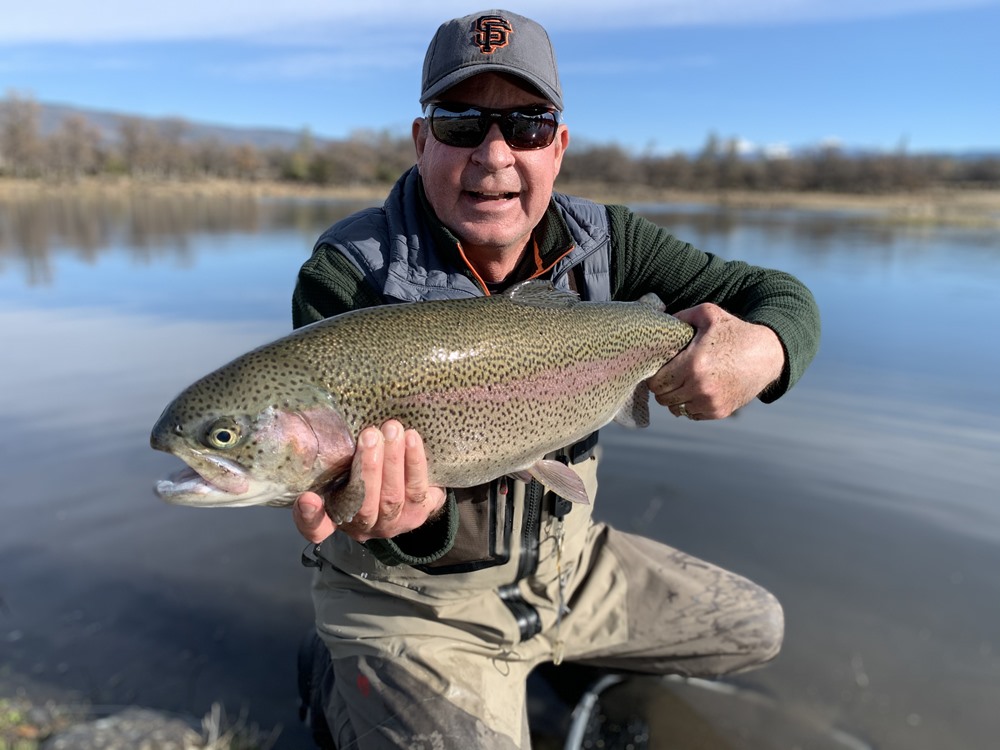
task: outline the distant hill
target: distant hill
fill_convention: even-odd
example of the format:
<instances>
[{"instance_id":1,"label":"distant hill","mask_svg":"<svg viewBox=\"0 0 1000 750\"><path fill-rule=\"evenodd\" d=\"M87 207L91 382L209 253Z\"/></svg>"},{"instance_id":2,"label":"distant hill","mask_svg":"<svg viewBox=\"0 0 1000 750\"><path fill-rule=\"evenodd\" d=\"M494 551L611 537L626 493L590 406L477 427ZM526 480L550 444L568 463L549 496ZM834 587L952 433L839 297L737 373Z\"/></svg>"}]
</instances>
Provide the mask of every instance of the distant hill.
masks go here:
<instances>
[{"instance_id":1,"label":"distant hill","mask_svg":"<svg viewBox=\"0 0 1000 750\"><path fill-rule=\"evenodd\" d=\"M413 144L406 135L371 131L340 139L318 138L307 129L255 128L199 122L180 117L141 117L134 114L14 98L4 99L0 176L29 177L77 177L81 175L124 174L160 179L210 176L253 180L270 179L322 185L376 185L390 181L413 165ZM564 183L585 182L617 186L632 185L681 190L752 190L877 194L940 187L1000 189L1000 153L977 148L957 153L914 152L902 144L892 152L824 142L776 151L734 138L721 138L710 132L704 147L694 152L665 154L637 153L617 144L588 143L580 138L564 156L559 177ZM87 130L59 129L70 118L81 118L105 143L96 149ZM26 135L29 121L37 112L37 132ZM39 148L38 136L50 139L51 148ZM300 148L307 134L311 148Z\"/></svg>"},{"instance_id":2,"label":"distant hill","mask_svg":"<svg viewBox=\"0 0 1000 750\"><path fill-rule=\"evenodd\" d=\"M155 118L126 113L94 109L81 106L39 102L41 136L51 135L65 119L75 116L82 117L100 132L105 142L114 144L120 137L120 125L123 120L138 120L164 133L170 132L179 123L183 123L182 141L187 143L214 140L229 145L251 145L259 149L271 149L294 150L300 141L303 131L277 128L242 127L193 121L180 116ZM766 148L755 146L739 150L739 159L746 160L781 157L794 158L822 149L825 144L811 144L788 149L778 156ZM933 155L950 157L962 161L975 161L1000 158L1000 149L972 149ZM872 156L885 152L842 144L836 147L841 155L850 158ZM602 144L580 141L574 149L577 153L589 146L601 148ZM322 146L335 140L311 135L314 145ZM694 158L699 152L695 150L686 155ZM909 152L911 157L919 152Z\"/></svg>"},{"instance_id":3,"label":"distant hill","mask_svg":"<svg viewBox=\"0 0 1000 750\"><path fill-rule=\"evenodd\" d=\"M40 110L40 132L45 137L56 131L64 120L73 117L81 117L93 126L107 143L115 143L120 137L120 127L123 120L139 120L165 133L176 127L178 123L183 123L182 140L186 142L213 140L232 145L251 145L261 149L278 148L288 150L295 149L304 131L270 128L238 127L192 121L182 117L151 118L131 114L93 109L78 106L50 103L38 103ZM329 140L313 136L314 143L321 145Z\"/></svg>"}]
</instances>

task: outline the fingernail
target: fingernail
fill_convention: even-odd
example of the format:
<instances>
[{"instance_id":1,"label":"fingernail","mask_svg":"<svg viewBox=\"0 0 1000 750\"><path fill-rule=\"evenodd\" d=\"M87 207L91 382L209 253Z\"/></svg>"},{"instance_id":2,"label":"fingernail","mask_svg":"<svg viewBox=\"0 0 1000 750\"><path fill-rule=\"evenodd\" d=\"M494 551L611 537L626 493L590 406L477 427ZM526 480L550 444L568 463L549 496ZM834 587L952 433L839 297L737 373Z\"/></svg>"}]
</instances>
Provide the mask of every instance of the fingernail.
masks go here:
<instances>
[{"instance_id":1,"label":"fingernail","mask_svg":"<svg viewBox=\"0 0 1000 750\"><path fill-rule=\"evenodd\" d=\"M383 433L387 441L394 441L399 438L400 428L398 424L394 422L390 422L383 427Z\"/></svg>"},{"instance_id":2,"label":"fingernail","mask_svg":"<svg viewBox=\"0 0 1000 750\"><path fill-rule=\"evenodd\" d=\"M311 504L299 502L299 512L302 519L306 522L311 524L316 521L319 516L320 510L321 509Z\"/></svg>"},{"instance_id":3,"label":"fingernail","mask_svg":"<svg viewBox=\"0 0 1000 750\"><path fill-rule=\"evenodd\" d=\"M372 448L376 446L378 441L378 435L376 430L372 429L367 429L360 435L360 441L363 446L367 448Z\"/></svg>"}]
</instances>

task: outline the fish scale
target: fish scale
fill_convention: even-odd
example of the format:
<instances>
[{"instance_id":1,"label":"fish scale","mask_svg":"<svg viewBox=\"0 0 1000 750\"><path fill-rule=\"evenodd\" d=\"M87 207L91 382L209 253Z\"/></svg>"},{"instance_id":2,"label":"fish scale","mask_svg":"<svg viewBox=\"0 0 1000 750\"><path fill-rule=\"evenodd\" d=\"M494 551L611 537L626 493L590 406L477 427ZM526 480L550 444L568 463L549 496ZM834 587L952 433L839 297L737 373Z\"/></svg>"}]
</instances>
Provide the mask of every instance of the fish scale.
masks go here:
<instances>
[{"instance_id":1,"label":"fish scale","mask_svg":"<svg viewBox=\"0 0 1000 750\"><path fill-rule=\"evenodd\" d=\"M459 300L432 301L367 308L320 321L243 355L188 387L164 411L152 431L151 444L184 460L190 469L158 484L157 493L172 503L210 506L267 504L287 505L305 490L330 490L348 471L360 430L393 418L422 434L431 483L451 487L475 486L504 475L533 476L564 496L586 501L573 471L543 456L580 439L612 420L639 426L645 425L648 394L644 381L680 351L694 335L692 327L663 312L663 304L651 294L637 302L582 303L575 295L555 290L548 282L530 281L496 296ZM349 519L361 503L357 486L339 497L331 490L328 508L335 521Z\"/></svg>"}]
</instances>

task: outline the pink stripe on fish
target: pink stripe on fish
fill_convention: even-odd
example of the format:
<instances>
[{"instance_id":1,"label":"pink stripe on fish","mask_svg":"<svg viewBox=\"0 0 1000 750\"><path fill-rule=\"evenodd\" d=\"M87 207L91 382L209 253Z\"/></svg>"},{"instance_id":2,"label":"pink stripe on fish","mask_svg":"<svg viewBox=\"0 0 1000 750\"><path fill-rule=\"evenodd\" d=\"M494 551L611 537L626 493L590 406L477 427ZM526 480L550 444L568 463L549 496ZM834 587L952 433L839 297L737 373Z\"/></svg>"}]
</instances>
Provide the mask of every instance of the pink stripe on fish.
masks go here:
<instances>
[{"instance_id":1,"label":"pink stripe on fish","mask_svg":"<svg viewBox=\"0 0 1000 750\"><path fill-rule=\"evenodd\" d=\"M398 402L414 406L453 404L502 404L515 400L529 400L536 403L541 403L578 398L608 385L624 395L642 379L642 375L656 358L651 350L632 349L613 359L576 362L568 366L554 367L536 372L533 376L494 385L474 385L443 391L429 391L402 398Z\"/></svg>"}]
</instances>

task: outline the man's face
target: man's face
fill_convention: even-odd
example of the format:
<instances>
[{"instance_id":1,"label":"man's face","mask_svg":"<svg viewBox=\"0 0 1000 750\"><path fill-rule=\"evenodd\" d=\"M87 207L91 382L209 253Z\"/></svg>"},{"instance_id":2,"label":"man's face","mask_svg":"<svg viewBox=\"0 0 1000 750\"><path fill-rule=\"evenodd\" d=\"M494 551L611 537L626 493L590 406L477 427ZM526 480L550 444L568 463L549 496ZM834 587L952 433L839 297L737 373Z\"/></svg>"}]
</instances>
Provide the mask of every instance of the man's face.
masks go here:
<instances>
[{"instance_id":1,"label":"man's face","mask_svg":"<svg viewBox=\"0 0 1000 750\"><path fill-rule=\"evenodd\" d=\"M492 125L483 142L478 147L464 148L449 146L436 140L421 117L412 126L418 165L428 200L442 222L459 238L468 257L477 265L486 266L519 257L534 228L546 211L569 137L565 126L560 125L553 144L538 150L514 150L505 141L496 123ZM439 100L497 109L504 109L548 104L543 97L496 73L483 73L450 88Z\"/></svg>"}]
</instances>

